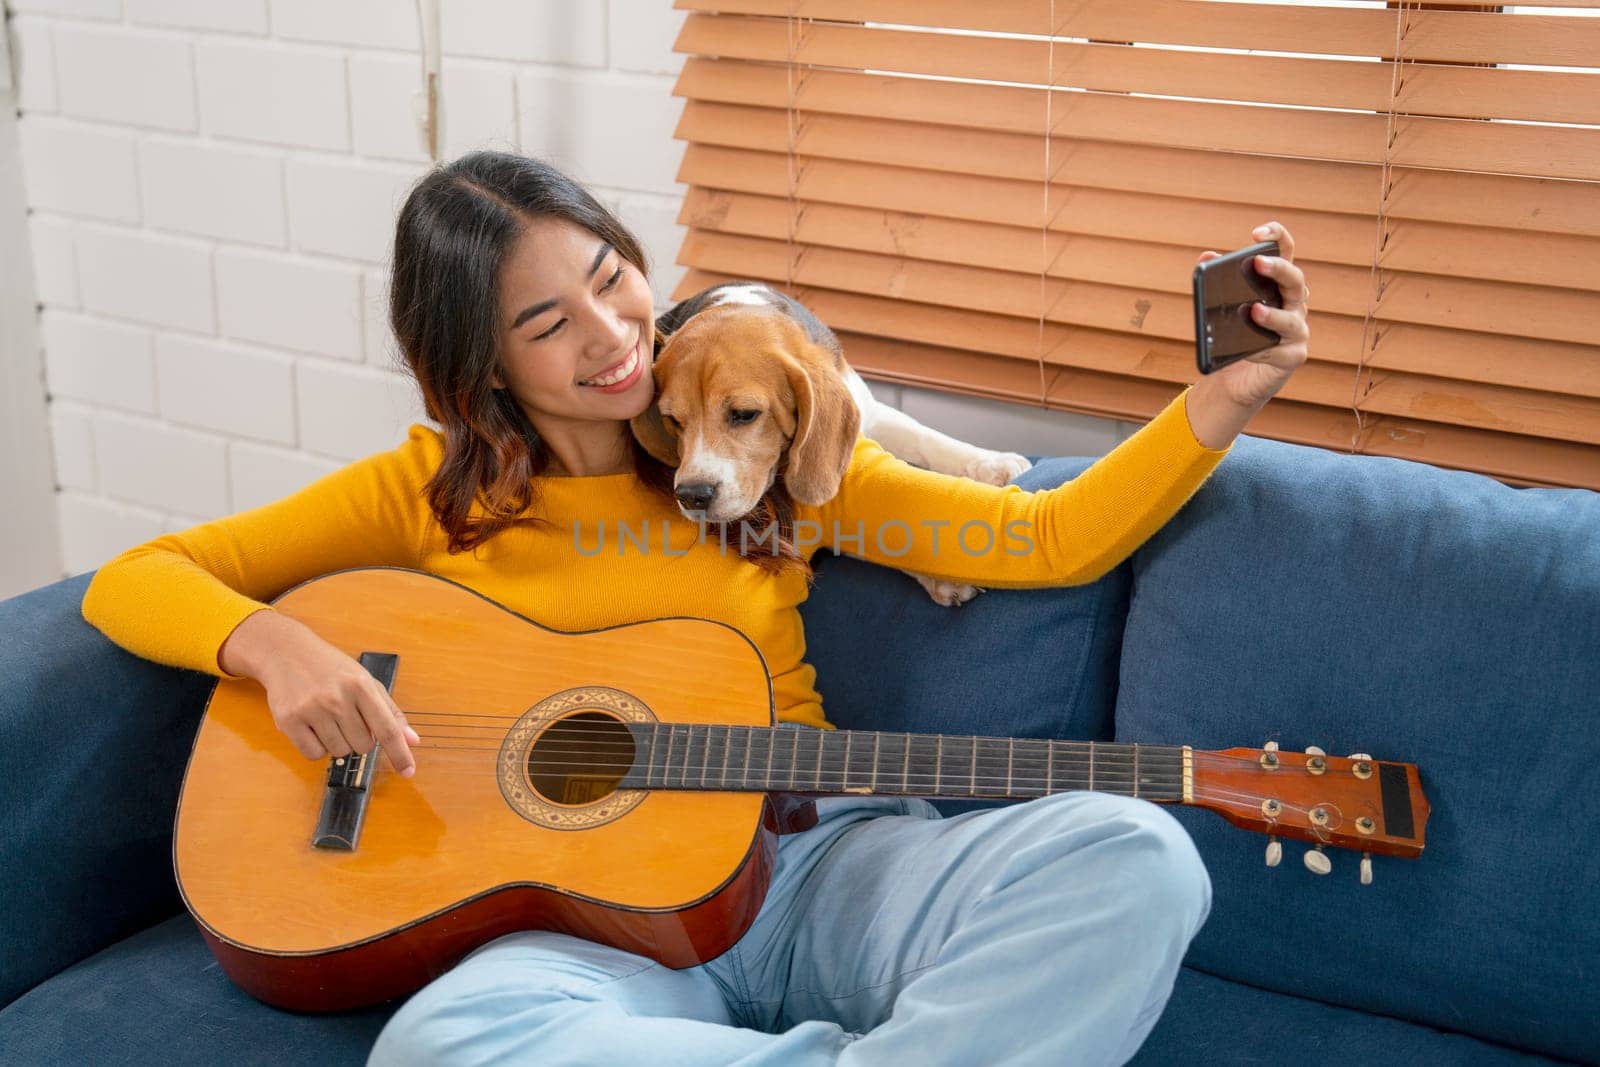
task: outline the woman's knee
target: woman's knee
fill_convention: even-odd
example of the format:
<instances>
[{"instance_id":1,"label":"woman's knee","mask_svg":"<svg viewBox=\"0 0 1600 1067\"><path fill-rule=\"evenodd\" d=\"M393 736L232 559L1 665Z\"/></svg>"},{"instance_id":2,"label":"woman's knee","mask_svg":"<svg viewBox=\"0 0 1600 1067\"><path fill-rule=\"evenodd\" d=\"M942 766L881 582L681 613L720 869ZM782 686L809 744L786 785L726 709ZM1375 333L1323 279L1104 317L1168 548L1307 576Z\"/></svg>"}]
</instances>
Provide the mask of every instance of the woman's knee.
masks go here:
<instances>
[{"instance_id":1,"label":"woman's knee","mask_svg":"<svg viewBox=\"0 0 1600 1067\"><path fill-rule=\"evenodd\" d=\"M1114 874L1119 885L1126 887L1127 906L1147 915L1170 916L1178 920L1181 934L1192 938L1209 914L1212 898L1211 878L1189 834L1171 814L1158 805L1143 800L1109 794L1078 794L1058 794L1077 799L1072 818L1061 823L1059 833L1076 851L1086 846L1105 851L1105 873ZM1083 859L1063 855L1062 862L1070 865Z\"/></svg>"},{"instance_id":2,"label":"woman's knee","mask_svg":"<svg viewBox=\"0 0 1600 1067\"><path fill-rule=\"evenodd\" d=\"M591 998L586 991L601 983L610 984L658 964L625 952L565 935L541 931L527 931L501 937L472 952L457 965L412 996L386 1024L370 1056L369 1065L433 1064L468 1053L471 1047L493 1041L495 1026L516 1017L525 1038L535 1038L538 1028L561 1020L566 1012L580 1010Z\"/></svg>"},{"instance_id":3,"label":"woman's knee","mask_svg":"<svg viewBox=\"0 0 1600 1067\"><path fill-rule=\"evenodd\" d=\"M1162 807L1146 801L1122 797L1108 797L1116 811L1109 817L1126 826L1131 845L1127 852L1127 864L1141 887L1138 892L1146 908L1153 913L1166 913L1183 920L1189 938L1197 932L1209 913L1212 899L1212 885L1203 861L1190 836L1181 823Z\"/></svg>"}]
</instances>

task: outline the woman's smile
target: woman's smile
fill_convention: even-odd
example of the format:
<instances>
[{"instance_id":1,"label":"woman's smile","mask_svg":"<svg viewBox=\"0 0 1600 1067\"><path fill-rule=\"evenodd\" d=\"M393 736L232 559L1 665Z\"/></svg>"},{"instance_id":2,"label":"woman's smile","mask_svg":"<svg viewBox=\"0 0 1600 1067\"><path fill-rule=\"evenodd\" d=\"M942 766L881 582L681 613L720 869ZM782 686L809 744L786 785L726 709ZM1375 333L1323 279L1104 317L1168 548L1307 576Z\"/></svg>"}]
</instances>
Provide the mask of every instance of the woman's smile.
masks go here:
<instances>
[{"instance_id":1,"label":"woman's smile","mask_svg":"<svg viewBox=\"0 0 1600 1067\"><path fill-rule=\"evenodd\" d=\"M578 381L579 386L595 389L604 392L620 392L630 387L637 381L644 364L641 352L641 343L643 335L642 330L633 347L623 361L613 365L600 374Z\"/></svg>"}]
</instances>

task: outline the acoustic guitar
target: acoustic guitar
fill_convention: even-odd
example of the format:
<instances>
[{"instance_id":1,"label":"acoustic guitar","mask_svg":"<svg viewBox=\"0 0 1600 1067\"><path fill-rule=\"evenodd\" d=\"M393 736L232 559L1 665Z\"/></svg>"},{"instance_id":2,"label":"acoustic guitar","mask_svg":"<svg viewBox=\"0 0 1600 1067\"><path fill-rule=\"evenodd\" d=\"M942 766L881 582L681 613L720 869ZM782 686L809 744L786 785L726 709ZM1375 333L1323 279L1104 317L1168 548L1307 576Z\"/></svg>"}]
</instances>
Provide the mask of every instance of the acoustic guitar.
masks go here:
<instances>
[{"instance_id":1,"label":"acoustic guitar","mask_svg":"<svg viewBox=\"0 0 1600 1067\"><path fill-rule=\"evenodd\" d=\"M401 778L380 752L309 761L274 726L262 686L252 680L218 680L199 728L175 819L174 863L182 897L226 974L267 1004L303 1011L344 1010L413 992L479 944L517 929L549 929L603 942L682 969L714 958L734 944L758 914L773 866L780 821L795 795L873 794L1002 799L1086 789L1210 808L1241 827L1325 846L1408 857L1420 854L1429 807L1412 764L1244 748L1205 752L1177 746L799 729L775 726L771 682L759 650L726 624L695 618L664 618L587 632L551 630L449 580L404 568L360 568L314 578L282 594L273 605L361 662L386 686L421 739L413 778Z\"/></svg>"}]
</instances>

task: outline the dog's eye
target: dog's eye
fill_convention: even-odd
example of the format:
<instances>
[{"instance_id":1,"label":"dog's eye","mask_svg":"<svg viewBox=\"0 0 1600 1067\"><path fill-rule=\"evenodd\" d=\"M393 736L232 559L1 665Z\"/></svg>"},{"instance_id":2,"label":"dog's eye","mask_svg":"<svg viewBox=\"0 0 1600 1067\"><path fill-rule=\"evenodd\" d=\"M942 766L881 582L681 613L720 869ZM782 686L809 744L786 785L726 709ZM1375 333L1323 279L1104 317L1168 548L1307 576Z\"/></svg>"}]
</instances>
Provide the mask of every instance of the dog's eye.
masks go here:
<instances>
[{"instance_id":1,"label":"dog's eye","mask_svg":"<svg viewBox=\"0 0 1600 1067\"><path fill-rule=\"evenodd\" d=\"M747 409L734 409L729 411L729 420L732 425L742 425L750 423L757 419L761 413L759 410Z\"/></svg>"}]
</instances>

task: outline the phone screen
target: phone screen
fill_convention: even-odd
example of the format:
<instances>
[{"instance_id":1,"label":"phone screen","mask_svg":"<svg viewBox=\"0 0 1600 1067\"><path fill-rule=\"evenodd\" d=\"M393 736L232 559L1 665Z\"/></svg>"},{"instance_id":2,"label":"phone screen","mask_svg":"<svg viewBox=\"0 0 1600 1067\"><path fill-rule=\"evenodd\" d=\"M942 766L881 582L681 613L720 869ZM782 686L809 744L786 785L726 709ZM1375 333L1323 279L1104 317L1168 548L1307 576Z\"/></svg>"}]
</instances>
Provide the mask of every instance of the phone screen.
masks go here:
<instances>
[{"instance_id":1,"label":"phone screen","mask_svg":"<svg viewBox=\"0 0 1600 1067\"><path fill-rule=\"evenodd\" d=\"M1276 333L1256 323L1250 316L1251 306L1258 301L1276 307L1282 307L1281 293L1275 281L1256 273L1253 259L1257 255L1279 255L1277 242L1263 242L1209 261L1196 267L1194 276L1197 360L1201 373L1210 373L1234 361L1275 346L1282 340Z\"/></svg>"}]
</instances>

